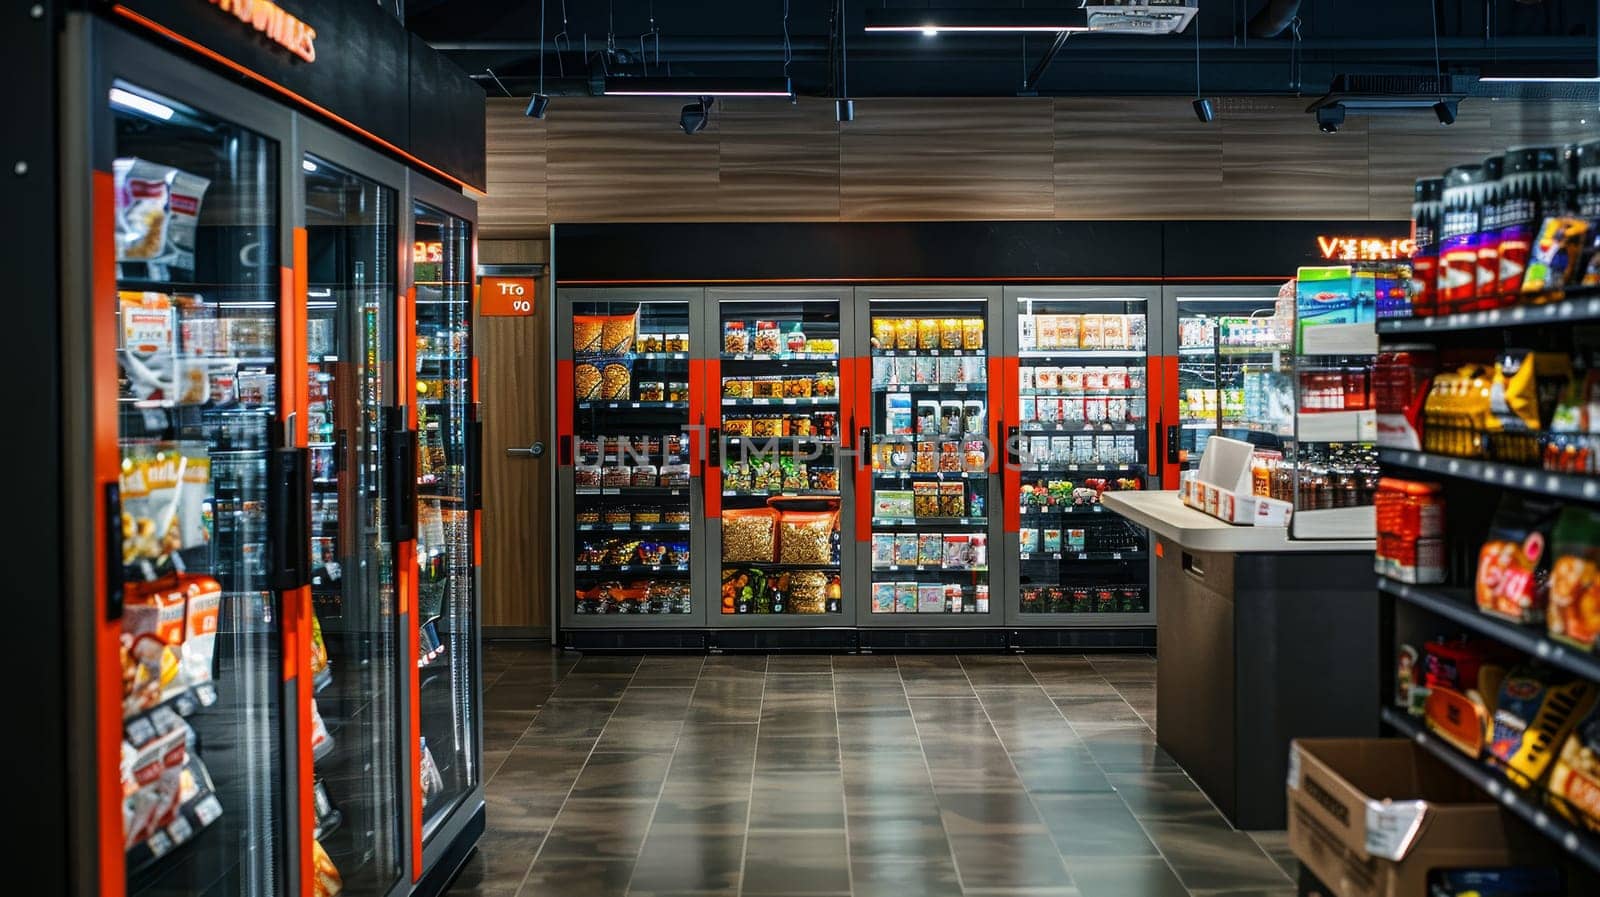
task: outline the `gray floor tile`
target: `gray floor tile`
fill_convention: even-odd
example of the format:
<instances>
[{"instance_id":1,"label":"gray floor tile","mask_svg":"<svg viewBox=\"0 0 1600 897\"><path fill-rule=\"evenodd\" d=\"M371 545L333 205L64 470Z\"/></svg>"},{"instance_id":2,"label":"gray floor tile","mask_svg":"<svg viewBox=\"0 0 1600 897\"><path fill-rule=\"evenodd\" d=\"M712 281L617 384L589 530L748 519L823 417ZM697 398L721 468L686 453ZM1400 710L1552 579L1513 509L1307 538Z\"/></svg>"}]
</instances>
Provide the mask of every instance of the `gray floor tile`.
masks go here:
<instances>
[{"instance_id":1,"label":"gray floor tile","mask_svg":"<svg viewBox=\"0 0 1600 897\"><path fill-rule=\"evenodd\" d=\"M545 840L539 859L541 864L548 858L573 859L595 858L632 860L636 858L650 827L655 805L655 800L607 800L578 798L566 801Z\"/></svg>"},{"instance_id":2,"label":"gray floor tile","mask_svg":"<svg viewBox=\"0 0 1600 897\"><path fill-rule=\"evenodd\" d=\"M843 829L845 822L845 790L838 773L827 774L809 773L775 773L757 776L752 786L750 829Z\"/></svg>"},{"instance_id":3,"label":"gray floor tile","mask_svg":"<svg viewBox=\"0 0 1600 897\"><path fill-rule=\"evenodd\" d=\"M572 789L572 799L603 798L625 798L654 799L658 796L667 772L670 756L656 753L628 752L593 753Z\"/></svg>"},{"instance_id":4,"label":"gray floor tile","mask_svg":"<svg viewBox=\"0 0 1600 897\"><path fill-rule=\"evenodd\" d=\"M1142 820L1174 822L1207 825L1227 829L1231 828L1223 816L1185 773L1180 770L1164 770L1158 772L1110 773L1107 777L1120 796L1136 816Z\"/></svg>"},{"instance_id":5,"label":"gray floor tile","mask_svg":"<svg viewBox=\"0 0 1600 897\"><path fill-rule=\"evenodd\" d=\"M1073 885L1063 861L1049 836L1041 832L1036 834L976 835L953 835L950 840L953 854L963 887L969 892L980 890L1005 890L1053 888L1070 889Z\"/></svg>"},{"instance_id":6,"label":"gray floor tile","mask_svg":"<svg viewBox=\"0 0 1600 897\"><path fill-rule=\"evenodd\" d=\"M1057 697L1054 702L1060 713L1070 724L1105 725L1118 724L1143 725L1143 719L1122 697Z\"/></svg>"},{"instance_id":7,"label":"gray floor tile","mask_svg":"<svg viewBox=\"0 0 1600 897\"><path fill-rule=\"evenodd\" d=\"M850 892L850 875L844 830L828 832L767 832L752 829L746 851L742 894L837 894Z\"/></svg>"},{"instance_id":8,"label":"gray floor tile","mask_svg":"<svg viewBox=\"0 0 1600 897\"><path fill-rule=\"evenodd\" d=\"M709 834L672 827L649 832L634 871L629 893L721 892L738 889L743 861L745 837L743 832L729 835Z\"/></svg>"},{"instance_id":9,"label":"gray floor tile","mask_svg":"<svg viewBox=\"0 0 1600 897\"><path fill-rule=\"evenodd\" d=\"M521 886L542 840L544 833L511 832L494 828L491 823L491 828L481 837L477 848L467 859L449 892L452 897L514 897Z\"/></svg>"},{"instance_id":10,"label":"gray floor tile","mask_svg":"<svg viewBox=\"0 0 1600 897\"><path fill-rule=\"evenodd\" d=\"M633 871L633 860L572 859L546 859L541 857L530 873L520 892L521 897L565 897L582 894L586 897L623 897L627 892L627 886Z\"/></svg>"},{"instance_id":11,"label":"gray floor tile","mask_svg":"<svg viewBox=\"0 0 1600 897\"><path fill-rule=\"evenodd\" d=\"M772 735L764 728L758 741L756 757L756 771L758 776L771 772L790 773L823 771L837 773L840 769L840 750L838 738L830 731L824 734L781 737Z\"/></svg>"},{"instance_id":12,"label":"gray floor tile","mask_svg":"<svg viewBox=\"0 0 1600 897\"><path fill-rule=\"evenodd\" d=\"M643 659L636 655L604 655L584 654L568 674L572 677L601 675L618 676L632 676Z\"/></svg>"},{"instance_id":13,"label":"gray floor tile","mask_svg":"<svg viewBox=\"0 0 1600 897\"><path fill-rule=\"evenodd\" d=\"M1034 799L1039 813L1056 841L1061 853L1069 859L1069 867L1075 858L1118 857L1155 857L1160 855L1140 824L1116 794L1110 792L1059 796L1036 795Z\"/></svg>"},{"instance_id":14,"label":"gray floor tile","mask_svg":"<svg viewBox=\"0 0 1600 897\"><path fill-rule=\"evenodd\" d=\"M1047 831L1028 794L1021 790L983 790L979 791L939 791L938 796L943 826L952 837L964 836L1016 834L1040 834Z\"/></svg>"},{"instance_id":15,"label":"gray floor tile","mask_svg":"<svg viewBox=\"0 0 1600 897\"><path fill-rule=\"evenodd\" d=\"M585 700L569 701L551 701L541 709L530 725L525 736L564 738L588 738L597 739L616 707L616 702L601 700Z\"/></svg>"},{"instance_id":16,"label":"gray floor tile","mask_svg":"<svg viewBox=\"0 0 1600 897\"><path fill-rule=\"evenodd\" d=\"M852 882L854 897L961 897L962 891L953 862L947 854L942 858L932 855L918 860L889 862L878 859L864 859L854 853L852 848Z\"/></svg>"},{"instance_id":17,"label":"gray floor tile","mask_svg":"<svg viewBox=\"0 0 1600 897\"><path fill-rule=\"evenodd\" d=\"M950 860L950 849L947 835L935 805L933 813L915 812L902 815L884 813L882 807L875 806L872 813L850 813L846 827L851 857L858 871L863 863L932 862Z\"/></svg>"},{"instance_id":18,"label":"gray floor tile","mask_svg":"<svg viewBox=\"0 0 1600 897\"><path fill-rule=\"evenodd\" d=\"M1145 822L1150 836L1184 884L1192 890L1270 890L1290 886L1289 878L1245 833L1211 826L1158 821Z\"/></svg>"},{"instance_id":19,"label":"gray floor tile","mask_svg":"<svg viewBox=\"0 0 1600 897\"><path fill-rule=\"evenodd\" d=\"M769 675L776 673L831 673L833 669L833 656L825 655L774 655L768 659L767 671Z\"/></svg>"},{"instance_id":20,"label":"gray floor tile","mask_svg":"<svg viewBox=\"0 0 1600 897\"><path fill-rule=\"evenodd\" d=\"M1189 893L1167 863L1159 857L1074 857L1068 859L1067 865L1074 882L1084 897L1189 897Z\"/></svg>"}]
</instances>

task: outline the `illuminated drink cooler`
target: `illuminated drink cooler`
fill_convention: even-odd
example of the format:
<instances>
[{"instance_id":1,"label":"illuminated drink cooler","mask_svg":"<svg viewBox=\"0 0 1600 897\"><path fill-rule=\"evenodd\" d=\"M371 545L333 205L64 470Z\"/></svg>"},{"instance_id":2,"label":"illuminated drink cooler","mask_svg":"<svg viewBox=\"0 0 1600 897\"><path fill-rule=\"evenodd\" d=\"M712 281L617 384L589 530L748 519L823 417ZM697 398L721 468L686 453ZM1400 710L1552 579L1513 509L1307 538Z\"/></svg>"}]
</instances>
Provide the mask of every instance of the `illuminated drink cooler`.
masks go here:
<instances>
[{"instance_id":1,"label":"illuminated drink cooler","mask_svg":"<svg viewBox=\"0 0 1600 897\"><path fill-rule=\"evenodd\" d=\"M1106 506L1154 534L1157 634L1157 741L1190 775L1237 828L1274 829L1285 826L1284 781L1289 740L1299 737L1372 737L1379 724L1370 709L1370 697L1379 687L1377 649L1370 633L1379 610L1371 586L1372 541L1292 541L1285 526L1236 526L1184 505L1176 492L1119 493L1105 497ZM1279 652L1281 645L1295 645L1294 652Z\"/></svg>"}]
</instances>

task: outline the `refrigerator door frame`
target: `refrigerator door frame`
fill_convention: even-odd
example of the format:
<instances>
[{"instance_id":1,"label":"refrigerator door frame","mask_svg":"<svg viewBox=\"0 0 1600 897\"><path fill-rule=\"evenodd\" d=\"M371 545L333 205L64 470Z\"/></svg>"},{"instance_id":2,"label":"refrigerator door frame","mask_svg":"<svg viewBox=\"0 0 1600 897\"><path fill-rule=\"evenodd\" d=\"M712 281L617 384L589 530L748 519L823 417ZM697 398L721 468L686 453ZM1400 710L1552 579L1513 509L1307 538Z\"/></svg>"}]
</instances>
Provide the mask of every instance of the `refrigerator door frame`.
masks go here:
<instances>
[{"instance_id":1,"label":"refrigerator door frame","mask_svg":"<svg viewBox=\"0 0 1600 897\"><path fill-rule=\"evenodd\" d=\"M481 518L481 510L475 509L472 513L471 539L472 563L471 596L473 628L469 669L471 678L469 699L474 706L472 739L477 761L477 781L446 813L432 833L426 833L426 815L422 820L422 865L425 874L448 853L471 819L485 803L485 778L483 774L482 633ZM414 170L407 171L406 207L407 231L413 230L413 206L420 203L468 222L471 229L469 256L465 269L473 278L468 317L470 329L475 330L478 307L477 264L478 229L476 201ZM470 334L469 399L473 408L477 406L479 384L476 339ZM411 718L417 724L412 738L420 738L420 680ZM415 272L408 264L405 295L415 304ZM481 463L481 458L469 458L468 463Z\"/></svg>"},{"instance_id":2,"label":"refrigerator door frame","mask_svg":"<svg viewBox=\"0 0 1600 897\"><path fill-rule=\"evenodd\" d=\"M1194 286L1168 283L1162 286L1162 302L1168 323L1162 332L1162 355L1170 359L1171 388L1162 390L1163 407L1160 412L1164 420L1169 420L1181 429L1183 424L1178 411L1179 369L1183 362L1179 330L1182 316L1179 306L1179 301L1236 299L1242 302L1276 300L1280 287L1259 282L1242 282L1237 284L1219 283ZM1178 470L1174 467L1164 475L1162 482L1164 488L1178 488ZM1157 439L1164 458L1166 447L1166 428L1164 425ZM1293 345L1287 351L1293 356ZM1220 427L1212 432L1220 433ZM1220 426L1220 403L1218 421Z\"/></svg>"},{"instance_id":3,"label":"refrigerator door frame","mask_svg":"<svg viewBox=\"0 0 1600 897\"><path fill-rule=\"evenodd\" d=\"M562 629L704 630L708 619L706 578L716 569L707 561L702 467L706 457L704 422L691 419L696 411L694 397L705 393L703 366L708 357L707 346L695 346L695 340L705 338L705 290L698 287L652 287L647 285L634 288L558 288L553 301L554 355L557 372L550 432L555 434L555 490L551 498L556 520L553 565L558 583L552 599L558 603L553 617ZM691 435L690 454L690 576L692 608L690 614L577 614L575 610L575 553L577 537L574 501L574 471L571 463L562 464L562 458L575 458L575 446L561 444L563 440L576 441L576 433L562 434L562 414L576 415L575 400L570 388L573 359L572 320L576 303L642 300L686 302L689 312L689 385L691 400L687 428ZM563 369L568 389L562 393Z\"/></svg>"},{"instance_id":4,"label":"refrigerator door frame","mask_svg":"<svg viewBox=\"0 0 1600 897\"><path fill-rule=\"evenodd\" d=\"M405 166L324 125L296 115L295 165L295 229L305 228L303 158L309 153L344 171L394 191L396 244L395 287L399 289L411 283L410 250L410 219ZM390 540L389 548L396 589L395 641L401 650L396 659L397 699L394 738L417 729L412 710L416 701L405 697L415 691L417 642L414 627L415 563L406 564L403 546L415 544ZM421 875L420 827L412 826L420 810L419 750L415 737L401 743L396 753L401 763L395 781L408 784L395 797L402 825L399 840L400 874L388 895L406 894ZM386 418L398 405L396 398L407 394L414 377L407 374L405 303L398 292L388 309L389 351L385 359L380 329L379 364L387 367L380 410ZM301 787L309 798L315 768L306 771ZM298 296L302 310L309 298ZM308 853L311 830L305 832ZM408 406L407 416L414 415L414 406ZM408 425L414 429L414 416ZM306 712L309 727L309 705Z\"/></svg>"},{"instance_id":5,"label":"refrigerator door frame","mask_svg":"<svg viewBox=\"0 0 1600 897\"><path fill-rule=\"evenodd\" d=\"M116 483L115 338L108 323L116 278L113 244L96 230L113 226L112 164L115 137L106 95L117 80L205 110L229 110L211 115L275 141L277 153L277 245L271 248L282 279L291 277L294 178L294 112L89 14L67 13L61 46L61 209L60 232L63 416L64 549L77 561L66 564L68 594L94 597L66 602L68 730L96 736L69 740L73 893L117 897L127 892L118 768L121 736L120 674L115 657L121 617L110 617L105 603L104 489ZM297 657L280 622L281 665L279 739L284 780L300 775L295 747L307 736L309 707L298 706L296 685L310 676L289 676ZM301 849L302 798L293 791L283 794L281 893L296 894L309 884L309 855ZM280 391L278 421L289 411ZM280 279L280 296L288 297L289 283ZM279 302L277 325L283 327L283 300Z\"/></svg>"},{"instance_id":6,"label":"refrigerator door frame","mask_svg":"<svg viewBox=\"0 0 1600 897\"><path fill-rule=\"evenodd\" d=\"M1005 345L1007 359L1013 359L1013 371L1020 358L1018 323L1022 300L1067 301L1143 300L1146 304L1146 393L1147 461L1145 465L1146 489L1160 489L1156 452L1165 450L1156 437L1160 412L1155 399L1164 393L1156 351L1165 329L1166 314L1160 285L1152 283L1124 284L1109 283L1104 285L1042 286L1034 287L1006 286L1005 291ZM1007 628L1022 629L1131 629L1156 627L1155 555L1153 534L1146 533L1148 611L1144 613L1086 614L1022 613L1020 609L1020 566L1013 562L1020 553L1020 533L1013 530L1005 533L1002 547L1006 580L1002 597ZM1004 489L1007 513L1017 506L1021 472L1008 464Z\"/></svg>"},{"instance_id":7,"label":"refrigerator door frame","mask_svg":"<svg viewBox=\"0 0 1600 897\"><path fill-rule=\"evenodd\" d=\"M844 466L850 457L845 411L851 407L846 388L856 374L855 356L849 354L855 347L854 293L849 287L757 286L742 288L716 287L706 289L703 343L706 349L704 372L706 405L718 409L715 419L720 430L721 408L722 302L780 303L807 301L837 301L840 322L838 374L839 393L840 441L836 455ZM849 583L855 581L854 558L847 541L854 532L853 504L849 495L854 483L846 471L840 470L840 571L842 590L839 614L722 614L720 585L722 568L720 510L722 495L710 485L710 464L702 487L706 505L714 505L720 516L711 517L712 508L706 510L704 552L708 567L704 586L708 629L775 629L798 630L849 629L856 625L853 613L847 608Z\"/></svg>"},{"instance_id":8,"label":"refrigerator door frame","mask_svg":"<svg viewBox=\"0 0 1600 897\"><path fill-rule=\"evenodd\" d=\"M990 611L983 613L873 614L871 607L872 570L871 547L871 513L873 480L869 466L856 498L864 495L866 531L857 533L856 556L857 580L863 587L857 601L856 626L862 629L958 629L991 630L1005 626L1002 602L1004 571L996 562L996 549L1002 547L1003 517L999 511L1006 502L1004 432L1009 422L994 413L994 396L1005 392L1007 381L1007 356L1001 339L1004 326L1004 290L1000 285L978 284L948 284L869 286L856 286L856 328L860 336L858 365L862 372L856 396L866 398L866 420L856 427L872 427L871 358L870 346L872 305L875 300L902 301L921 298L986 302L985 338L988 384L988 419L990 458L988 521Z\"/></svg>"}]
</instances>

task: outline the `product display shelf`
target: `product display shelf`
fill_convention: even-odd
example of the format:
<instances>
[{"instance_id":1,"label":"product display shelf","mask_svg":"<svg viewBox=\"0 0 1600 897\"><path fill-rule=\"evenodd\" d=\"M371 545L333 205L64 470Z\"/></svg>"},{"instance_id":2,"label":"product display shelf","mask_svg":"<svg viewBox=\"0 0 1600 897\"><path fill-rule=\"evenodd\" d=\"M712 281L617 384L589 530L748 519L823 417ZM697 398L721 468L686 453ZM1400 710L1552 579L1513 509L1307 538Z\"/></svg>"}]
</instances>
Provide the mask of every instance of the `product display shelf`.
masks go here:
<instances>
[{"instance_id":1,"label":"product display shelf","mask_svg":"<svg viewBox=\"0 0 1600 897\"><path fill-rule=\"evenodd\" d=\"M1095 561L1120 561L1143 560L1149 557L1148 552L1133 550L1126 551L1079 551L1047 552L1023 552L1017 556L1020 561L1042 560Z\"/></svg>"},{"instance_id":2,"label":"product display shelf","mask_svg":"<svg viewBox=\"0 0 1600 897\"><path fill-rule=\"evenodd\" d=\"M1480 612L1474 603L1470 589L1439 586L1416 586L1380 576L1378 582L1380 591L1507 645L1543 662L1566 670L1579 676L1600 682L1600 656L1569 647L1547 637L1543 626L1524 626Z\"/></svg>"},{"instance_id":3,"label":"product display shelf","mask_svg":"<svg viewBox=\"0 0 1600 897\"><path fill-rule=\"evenodd\" d=\"M1379 457L1382 464L1418 472L1480 482L1494 486L1574 501L1600 502L1600 479L1590 476L1560 473L1496 462L1393 449L1379 449Z\"/></svg>"},{"instance_id":4,"label":"product display shelf","mask_svg":"<svg viewBox=\"0 0 1600 897\"><path fill-rule=\"evenodd\" d=\"M1600 321L1600 287L1574 287L1567 290L1564 299L1536 305L1518 305L1497 309L1424 317L1381 320L1376 323L1379 334L1420 334L1457 331L1468 331L1518 326L1555 325Z\"/></svg>"},{"instance_id":5,"label":"product display shelf","mask_svg":"<svg viewBox=\"0 0 1600 897\"><path fill-rule=\"evenodd\" d=\"M1382 717L1385 723L1441 760L1455 772L1474 784L1541 834L1548 837L1569 854L1594 869L1600 870L1600 838L1578 828L1555 814L1545 805L1540 796L1512 785L1493 769L1469 757L1430 733L1412 717L1392 708L1383 708Z\"/></svg>"}]
</instances>

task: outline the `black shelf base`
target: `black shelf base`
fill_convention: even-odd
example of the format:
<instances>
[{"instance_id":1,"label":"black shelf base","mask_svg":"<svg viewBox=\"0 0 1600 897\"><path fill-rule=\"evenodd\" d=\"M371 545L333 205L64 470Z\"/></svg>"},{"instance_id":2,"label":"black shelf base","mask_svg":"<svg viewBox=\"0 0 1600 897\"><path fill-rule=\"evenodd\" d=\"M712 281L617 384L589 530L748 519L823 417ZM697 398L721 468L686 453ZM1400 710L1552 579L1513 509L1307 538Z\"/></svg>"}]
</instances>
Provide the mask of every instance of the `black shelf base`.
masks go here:
<instances>
[{"instance_id":1,"label":"black shelf base","mask_svg":"<svg viewBox=\"0 0 1600 897\"><path fill-rule=\"evenodd\" d=\"M486 828L486 806L480 802L462 830L433 866L427 870L412 892L413 897L437 897L446 891L458 875L467 859L476 848Z\"/></svg>"},{"instance_id":2,"label":"black shelf base","mask_svg":"<svg viewBox=\"0 0 1600 897\"><path fill-rule=\"evenodd\" d=\"M845 626L819 626L813 628L666 629L566 629L558 641L563 649L587 653L634 653L657 652L708 653L737 652L768 653L835 653L944 651L1000 653L1051 652L1085 653L1154 652L1157 648L1155 627L1097 628L1050 627L1046 628L965 627L883 628Z\"/></svg>"}]
</instances>

